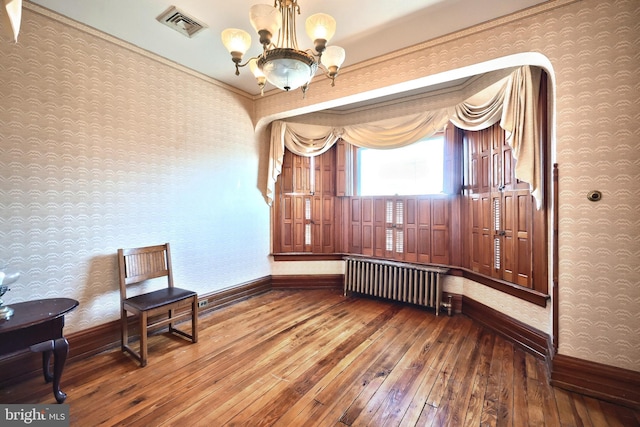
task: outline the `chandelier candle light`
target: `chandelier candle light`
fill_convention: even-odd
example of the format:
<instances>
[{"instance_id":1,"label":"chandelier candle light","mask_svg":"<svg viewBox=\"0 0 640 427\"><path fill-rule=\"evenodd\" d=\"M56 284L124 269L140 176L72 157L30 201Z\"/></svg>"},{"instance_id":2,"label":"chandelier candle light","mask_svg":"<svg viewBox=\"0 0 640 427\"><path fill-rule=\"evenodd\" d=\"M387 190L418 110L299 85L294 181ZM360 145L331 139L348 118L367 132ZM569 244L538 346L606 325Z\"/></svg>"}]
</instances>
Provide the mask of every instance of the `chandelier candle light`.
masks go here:
<instances>
[{"instance_id":1,"label":"chandelier candle light","mask_svg":"<svg viewBox=\"0 0 640 427\"><path fill-rule=\"evenodd\" d=\"M335 32L336 22L331 16L323 13L315 14L307 18L305 28L307 33L314 43L315 52L310 50L303 51L298 48L296 33L295 14L300 14L300 8L296 0L275 0L274 5L262 4L253 5L250 10L250 20L253 27L258 34L263 50L262 54L242 64L242 57L250 47L251 37L245 30L231 28L224 30L221 35L223 43L231 55L236 68L236 75L239 75L239 68L248 64L263 94L266 81L283 90L287 91L301 87L304 95L311 80L320 67L331 81L333 87L339 69L345 58L344 48L326 45ZM272 38L278 32L277 43L272 43Z\"/></svg>"}]
</instances>

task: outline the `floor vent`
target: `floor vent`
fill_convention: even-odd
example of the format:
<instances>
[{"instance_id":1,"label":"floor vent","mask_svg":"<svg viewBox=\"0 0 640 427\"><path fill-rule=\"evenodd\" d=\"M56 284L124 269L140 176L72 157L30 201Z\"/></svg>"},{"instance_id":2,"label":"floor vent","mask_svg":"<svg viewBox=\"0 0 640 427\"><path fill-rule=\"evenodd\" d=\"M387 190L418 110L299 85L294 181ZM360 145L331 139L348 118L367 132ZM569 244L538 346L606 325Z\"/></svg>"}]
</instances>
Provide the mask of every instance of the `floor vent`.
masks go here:
<instances>
[{"instance_id":1,"label":"floor vent","mask_svg":"<svg viewBox=\"0 0 640 427\"><path fill-rule=\"evenodd\" d=\"M187 15L174 6L172 6L156 18L160 22L190 38L208 26Z\"/></svg>"}]
</instances>

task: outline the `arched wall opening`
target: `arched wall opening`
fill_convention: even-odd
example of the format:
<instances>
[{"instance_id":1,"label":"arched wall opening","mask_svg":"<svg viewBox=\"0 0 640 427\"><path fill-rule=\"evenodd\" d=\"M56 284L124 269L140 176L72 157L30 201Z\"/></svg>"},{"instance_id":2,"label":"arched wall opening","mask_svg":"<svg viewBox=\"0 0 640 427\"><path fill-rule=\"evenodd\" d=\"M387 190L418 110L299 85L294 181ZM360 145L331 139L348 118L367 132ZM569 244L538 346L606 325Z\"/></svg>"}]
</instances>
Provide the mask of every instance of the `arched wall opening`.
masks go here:
<instances>
[{"instance_id":1,"label":"arched wall opening","mask_svg":"<svg viewBox=\"0 0 640 427\"><path fill-rule=\"evenodd\" d=\"M537 52L526 52L507 56L393 85L347 96L318 104L302 106L286 111L282 111L258 118L256 122L256 133L263 148L269 146L269 124L275 120L330 120L341 121L355 109L367 109L370 113L378 105L386 105L385 110L389 112L388 105L402 103L409 99L413 102L421 96L445 96L436 102L446 102L453 92L460 91L466 96L476 90L481 90L483 84L490 84L504 72L525 65L535 66L544 70L547 75L547 101L548 125L546 138L547 146L544 176L547 196L548 242L548 272L549 293L553 296L551 303L540 312L539 307L529 310L528 305L513 300L514 311L505 313L554 337L554 342L557 346L557 309L555 309L557 291L555 278L557 251L555 244L554 232L557 222L554 206L553 170L552 165L556 163L555 120L555 79L552 65L547 57ZM272 274L325 274L329 272L342 273L343 262L321 261L284 261L272 263ZM261 159L261 176L265 176L267 169L264 165L267 160L264 155ZM475 284L463 284L457 287L463 294ZM259 184L264 193L264 181ZM528 315L526 311L536 311Z\"/></svg>"}]
</instances>

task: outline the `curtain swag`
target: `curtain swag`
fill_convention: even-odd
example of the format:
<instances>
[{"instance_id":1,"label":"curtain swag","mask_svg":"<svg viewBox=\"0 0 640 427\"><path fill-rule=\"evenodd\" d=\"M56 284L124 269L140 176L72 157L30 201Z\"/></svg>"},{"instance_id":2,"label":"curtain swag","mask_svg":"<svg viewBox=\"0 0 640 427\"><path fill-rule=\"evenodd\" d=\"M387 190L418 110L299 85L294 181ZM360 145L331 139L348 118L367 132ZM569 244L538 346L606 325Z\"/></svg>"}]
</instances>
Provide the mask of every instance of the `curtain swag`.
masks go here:
<instances>
[{"instance_id":1,"label":"curtain swag","mask_svg":"<svg viewBox=\"0 0 640 427\"><path fill-rule=\"evenodd\" d=\"M22 11L22 0L3 0L2 5L0 5L0 29L2 30L3 36L7 36L17 43L17 41L21 23Z\"/></svg>"},{"instance_id":2,"label":"curtain swag","mask_svg":"<svg viewBox=\"0 0 640 427\"><path fill-rule=\"evenodd\" d=\"M366 148L387 149L402 147L426 138L442 130L449 121L459 128L474 131L485 129L498 122L505 131L507 140L516 161L515 177L528 183L539 210L542 202L540 155L538 112L538 99L541 70L536 67L523 66L517 69L508 77L455 106L402 117L362 124L346 126L342 128L278 121L272 122L267 199L270 205L273 201L276 181L281 172L285 147L295 154L308 157L320 155L328 150L341 138L353 145Z\"/></svg>"}]
</instances>

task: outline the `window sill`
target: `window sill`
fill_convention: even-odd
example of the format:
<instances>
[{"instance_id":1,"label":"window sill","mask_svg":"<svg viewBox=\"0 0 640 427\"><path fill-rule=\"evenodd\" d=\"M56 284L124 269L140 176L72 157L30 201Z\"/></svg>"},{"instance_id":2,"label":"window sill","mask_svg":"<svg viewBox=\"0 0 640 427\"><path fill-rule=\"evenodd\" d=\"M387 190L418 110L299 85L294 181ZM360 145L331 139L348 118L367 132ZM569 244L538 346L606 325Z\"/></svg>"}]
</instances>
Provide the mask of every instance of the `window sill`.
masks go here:
<instances>
[{"instance_id":1,"label":"window sill","mask_svg":"<svg viewBox=\"0 0 640 427\"><path fill-rule=\"evenodd\" d=\"M550 295L502 280L490 277L459 267L452 267L449 274L463 277L473 281L521 299L542 307L546 307L547 303L550 299Z\"/></svg>"},{"instance_id":2,"label":"window sill","mask_svg":"<svg viewBox=\"0 0 640 427\"><path fill-rule=\"evenodd\" d=\"M328 253L324 254L312 253L295 253L273 253L272 255L275 261L322 261L326 260L335 261L342 261L345 254L337 253Z\"/></svg>"}]
</instances>

